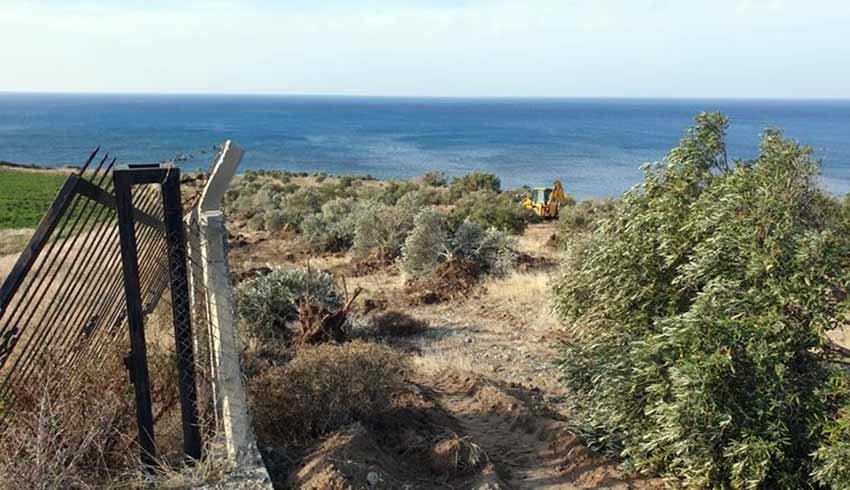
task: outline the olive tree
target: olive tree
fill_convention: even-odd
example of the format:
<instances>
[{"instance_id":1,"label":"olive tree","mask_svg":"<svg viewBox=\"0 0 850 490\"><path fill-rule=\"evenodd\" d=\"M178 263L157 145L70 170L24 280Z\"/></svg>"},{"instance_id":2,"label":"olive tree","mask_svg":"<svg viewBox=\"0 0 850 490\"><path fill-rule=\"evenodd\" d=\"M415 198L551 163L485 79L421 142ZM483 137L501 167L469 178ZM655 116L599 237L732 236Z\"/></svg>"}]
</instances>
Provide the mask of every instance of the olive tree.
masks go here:
<instances>
[{"instance_id":1,"label":"olive tree","mask_svg":"<svg viewBox=\"0 0 850 490\"><path fill-rule=\"evenodd\" d=\"M564 344L561 370L574 399L578 419L598 443L619 451L637 471L671 476L680 485L697 488L816 488L812 475L841 489L849 484L847 458L827 471L816 471L848 452L847 445L831 445L823 434L848 430L831 422L847 397L847 375L833 363L835 350L826 333L846 323L850 309L850 227L843 207L823 193L818 185L818 165L809 150L770 130L764 134L758 157L749 161L731 162L726 151L727 118L717 113L698 115L695 125L661 163L645 167L645 181L625 194L619 204L601 217L593 230L567 241L562 273L554 289L554 307L569 330L570 340Z\"/></svg>"}]
</instances>

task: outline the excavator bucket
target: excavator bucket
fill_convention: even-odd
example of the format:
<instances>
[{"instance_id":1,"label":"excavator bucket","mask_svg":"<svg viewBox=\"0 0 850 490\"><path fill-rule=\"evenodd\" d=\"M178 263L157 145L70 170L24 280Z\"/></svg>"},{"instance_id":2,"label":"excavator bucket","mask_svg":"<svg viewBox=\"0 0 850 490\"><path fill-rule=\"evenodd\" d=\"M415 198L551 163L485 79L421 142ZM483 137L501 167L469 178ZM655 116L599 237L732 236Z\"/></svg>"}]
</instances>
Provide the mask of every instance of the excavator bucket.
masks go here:
<instances>
[{"instance_id":1,"label":"excavator bucket","mask_svg":"<svg viewBox=\"0 0 850 490\"><path fill-rule=\"evenodd\" d=\"M554 183L553 190L549 200L549 205L554 204L559 207L566 202L566 196L562 184L560 180L556 180Z\"/></svg>"},{"instance_id":2,"label":"excavator bucket","mask_svg":"<svg viewBox=\"0 0 850 490\"><path fill-rule=\"evenodd\" d=\"M567 201L563 186L560 181L555 181L552 188L536 188L532 190L531 194L524 199L523 206L532 211L539 216L546 218L557 218L559 209Z\"/></svg>"}]
</instances>

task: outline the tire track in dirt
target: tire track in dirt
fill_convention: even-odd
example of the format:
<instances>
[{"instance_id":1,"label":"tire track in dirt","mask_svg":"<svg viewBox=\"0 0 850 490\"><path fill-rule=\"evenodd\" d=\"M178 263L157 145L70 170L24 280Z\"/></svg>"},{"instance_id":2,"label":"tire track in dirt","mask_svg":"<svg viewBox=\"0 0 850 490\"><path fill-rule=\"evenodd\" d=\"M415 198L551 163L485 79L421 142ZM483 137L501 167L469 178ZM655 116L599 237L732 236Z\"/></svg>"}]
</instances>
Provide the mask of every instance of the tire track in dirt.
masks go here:
<instances>
[{"instance_id":1,"label":"tire track in dirt","mask_svg":"<svg viewBox=\"0 0 850 490\"><path fill-rule=\"evenodd\" d=\"M629 478L622 473L616 462L587 448L579 437L569 431L564 423L533 412L521 393L477 376L460 373L447 373L432 384L436 401L458 421L469 440L480 446L498 472L502 484L491 484L483 486L478 490L517 489L575 490L580 489L606 489L617 490L662 488L657 482Z\"/></svg>"}]
</instances>

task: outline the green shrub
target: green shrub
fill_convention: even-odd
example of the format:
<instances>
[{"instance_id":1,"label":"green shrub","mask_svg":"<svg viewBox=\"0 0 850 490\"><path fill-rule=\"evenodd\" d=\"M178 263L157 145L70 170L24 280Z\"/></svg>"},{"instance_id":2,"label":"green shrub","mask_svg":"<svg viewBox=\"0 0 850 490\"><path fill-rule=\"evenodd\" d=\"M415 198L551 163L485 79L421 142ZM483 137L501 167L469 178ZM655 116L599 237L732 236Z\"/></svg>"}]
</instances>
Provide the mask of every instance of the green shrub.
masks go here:
<instances>
[{"instance_id":1,"label":"green shrub","mask_svg":"<svg viewBox=\"0 0 850 490\"><path fill-rule=\"evenodd\" d=\"M285 188L284 184L276 180L268 180L261 186L261 190L268 192L271 196L275 196L283 192Z\"/></svg>"},{"instance_id":2,"label":"green shrub","mask_svg":"<svg viewBox=\"0 0 850 490\"><path fill-rule=\"evenodd\" d=\"M279 214L276 217L280 226L278 229L286 228L295 230L299 230L302 223L305 218L320 211L321 207L321 199L317 192L313 189L307 188L301 188L290 194L282 195L276 208Z\"/></svg>"},{"instance_id":3,"label":"green shrub","mask_svg":"<svg viewBox=\"0 0 850 490\"><path fill-rule=\"evenodd\" d=\"M570 331L570 341L564 345L562 368L578 418L600 443L619 451L637 471L667 475L683 486L697 488L816 488L811 476L817 461L820 480L847 489L847 460L833 461L845 451L841 445L823 446L814 459L824 421L830 419L847 395L827 396L829 385L847 376L829 363L827 331L841 324L849 312L850 229L838 206L818 189L817 163L811 159L810 150L784 139L775 130L765 133L757 159L734 166L727 160L725 141L727 121L721 114L701 114L678 146L658 165L645 168L645 182L625 194L620 203L598 221L595 233L578 234L567 245L562 275L554 290L554 306Z\"/></svg>"},{"instance_id":4,"label":"green shrub","mask_svg":"<svg viewBox=\"0 0 850 490\"><path fill-rule=\"evenodd\" d=\"M355 212L356 202L351 199L344 199L340 198L328 202L322 206L322 212L306 217L301 225L302 235L311 249L321 252L331 252L347 250L352 246L355 230Z\"/></svg>"},{"instance_id":5,"label":"green shrub","mask_svg":"<svg viewBox=\"0 0 850 490\"><path fill-rule=\"evenodd\" d=\"M580 233L584 233L593 231L598 227L601 220L613 212L615 206L617 201L612 199L595 199L591 200L584 200L573 205L560 208L559 213L559 233L564 240L568 240L574 235Z\"/></svg>"},{"instance_id":6,"label":"green shrub","mask_svg":"<svg viewBox=\"0 0 850 490\"><path fill-rule=\"evenodd\" d=\"M283 185L281 189L281 193L288 194L294 193L295 192L300 189L300 187L297 183L288 182Z\"/></svg>"},{"instance_id":7,"label":"green shrub","mask_svg":"<svg viewBox=\"0 0 850 490\"><path fill-rule=\"evenodd\" d=\"M469 222L461 223L454 233L450 232L447 218L433 208L426 208L415 217L413 228L404 243L402 265L407 272L416 276L427 275L436 271L440 264L457 261L475 263L481 272L501 277L513 270L516 258L514 242L505 233L493 228L486 229L477 224Z\"/></svg>"},{"instance_id":8,"label":"green shrub","mask_svg":"<svg viewBox=\"0 0 850 490\"><path fill-rule=\"evenodd\" d=\"M453 200L457 200L466 195L481 190L496 192L497 193L501 191L501 181L495 174L482 172L478 171L474 171L459 178L455 178L451 184L449 189L450 195Z\"/></svg>"},{"instance_id":9,"label":"green shrub","mask_svg":"<svg viewBox=\"0 0 850 490\"><path fill-rule=\"evenodd\" d=\"M287 225L286 216L281 210L271 210L262 215L257 215L263 217L263 226L265 230L274 233L278 232L284 229Z\"/></svg>"},{"instance_id":10,"label":"green shrub","mask_svg":"<svg viewBox=\"0 0 850 490\"><path fill-rule=\"evenodd\" d=\"M265 230L265 218L264 214L256 214L252 216L252 217L248 219L247 224L248 228L255 231L261 231Z\"/></svg>"},{"instance_id":11,"label":"green shrub","mask_svg":"<svg viewBox=\"0 0 850 490\"><path fill-rule=\"evenodd\" d=\"M353 250L359 257L366 257L371 256L384 261L393 260L399 256L404 242L413 226L414 219L424 205L422 193L414 192L402 196L394 206L375 201L367 201L357 206L354 217L355 229L353 241Z\"/></svg>"},{"instance_id":12,"label":"green shrub","mask_svg":"<svg viewBox=\"0 0 850 490\"><path fill-rule=\"evenodd\" d=\"M448 221L443 215L433 208L426 208L415 217L413 229L405 240L403 250L403 267L409 273L416 275L422 275L434 270L441 263L453 259L453 249L450 240Z\"/></svg>"},{"instance_id":13,"label":"green shrub","mask_svg":"<svg viewBox=\"0 0 850 490\"><path fill-rule=\"evenodd\" d=\"M384 186L377 191L370 189L368 197L388 205L395 205L401 198L407 194L418 190L419 186L415 183L411 181L403 181L391 180Z\"/></svg>"},{"instance_id":14,"label":"green shrub","mask_svg":"<svg viewBox=\"0 0 850 490\"><path fill-rule=\"evenodd\" d=\"M841 489L850 488L850 445L850 406L845 404L838 412L837 416L826 423L823 432L823 437L820 446L814 454L816 466L813 476L818 482L835 489ZM834 400L846 400L850 391L850 384L845 376L834 376L824 391L828 398Z\"/></svg>"},{"instance_id":15,"label":"green shrub","mask_svg":"<svg viewBox=\"0 0 850 490\"><path fill-rule=\"evenodd\" d=\"M451 213L452 221L457 224L467 220L485 227L493 227L512 234L522 234L530 222L538 222L538 218L534 213L515 201L507 193L498 193L491 190L478 190L465 195L458 200Z\"/></svg>"},{"instance_id":16,"label":"green shrub","mask_svg":"<svg viewBox=\"0 0 850 490\"><path fill-rule=\"evenodd\" d=\"M343 299L332 276L326 272L299 268L276 268L267 274L242 283L237 290L238 311L243 324L250 335L262 340L289 339L292 333L289 328L289 324L297 319L299 305L305 301L310 301L330 311L338 310L342 305Z\"/></svg>"},{"instance_id":17,"label":"green shrub","mask_svg":"<svg viewBox=\"0 0 850 490\"><path fill-rule=\"evenodd\" d=\"M356 191L349 186L342 185L342 183L327 182L315 188L315 191L319 198L321 205L335 199L352 197L356 196Z\"/></svg>"},{"instance_id":18,"label":"green shrub","mask_svg":"<svg viewBox=\"0 0 850 490\"><path fill-rule=\"evenodd\" d=\"M478 264L483 273L498 277L502 277L510 273L514 268L516 261L516 244L514 240L503 232L494 228L484 228L474 223L464 221L455 232L452 241L455 251L455 256L463 260L470 261Z\"/></svg>"},{"instance_id":19,"label":"green shrub","mask_svg":"<svg viewBox=\"0 0 850 490\"><path fill-rule=\"evenodd\" d=\"M444 173L437 171L430 171L422 175L421 178L422 183L427 186L434 187L441 187L446 186L448 182Z\"/></svg>"}]
</instances>

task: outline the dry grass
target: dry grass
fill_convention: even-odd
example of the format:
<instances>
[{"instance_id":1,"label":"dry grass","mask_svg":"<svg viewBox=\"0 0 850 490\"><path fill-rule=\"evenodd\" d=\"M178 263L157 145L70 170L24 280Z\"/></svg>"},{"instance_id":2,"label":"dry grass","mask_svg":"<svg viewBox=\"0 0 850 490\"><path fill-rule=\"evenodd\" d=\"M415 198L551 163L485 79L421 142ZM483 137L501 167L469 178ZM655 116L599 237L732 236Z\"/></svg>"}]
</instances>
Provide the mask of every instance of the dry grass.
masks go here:
<instances>
[{"instance_id":1,"label":"dry grass","mask_svg":"<svg viewBox=\"0 0 850 490\"><path fill-rule=\"evenodd\" d=\"M13 267L17 259L18 254L11 254L13 255L0 256L0 281L3 281Z\"/></svg>"},{"instance_id":2,"label":"dry grass","mask_svg":"<svg viewBox=\"0 0 850 490\"><path fill-rule=\"evenodd\" d=\"M24 386L13 386L15 401L10 409L8 423L0 433L0 488L56 488L109 488L143 487L147 477L140 471L136 438L136 408L126 369L121 361L126 346L120 345L96 359L83 358L69 370L48 357L42 370L35 371L35 377ZM169 338L163 312L168 305L161 304L146 326L149 334L148 355L158 453L164 458L162 470L157 473L157 486L175 488L188 486L169 482L190 481L203 483L213 481L218 473L214 459L188 469L168 466L182 459L182 439L173 338Z\"/></svg>"},{"instance_id":3,"label":"dry grass","mask_svg":"<svg viewBox=\"0 0 850 490\"><path fill-rule=\"evenodd\" d=\"M221 444L206 444L203 451L206 457L192 465L179 465L175 466L164 463L157 468L156 474L155 487L163 489L182 489L195 488L205 485L212 485L212 488L219 488L214 485L227 481L229 472L233 469L224 454L226 450ZM150 477L139 471L128 479L126 486L139 488L151 487Z\"/></svg>"},{"instance_id":4,"label":"dry grass","mask_svg":"<svg viewBox=\"0 0 850 490\"><path fill-rule=\"evenodd\" d=\"M392 337L400 337L417 335L427 331L429 324L427 320L418 319L407 314L396 311L388 311L375 316L372 321L375 328L379 334Z\"/></svg>"},{"instance_id":5,"label":"dry grass","mask_svg":"<svg viewBox=\"0 0 850 490\"><path fill-rule=\"evenodd\" d=\"M135 457L137 453L132 435L135 420L132 399L126 395L126 372L116 363L111 365L78 369L72 379L60 374L59 368L48 367L38 375L38 379L24 387L16 387L14 411L10 412L0 438L0 488L79 488L107 486L121 479L136 466Z\"/></svg>"},{"instance_id":6,"label":"dry grass","mask_svg":"<svg viewBox=\"0 0 850 490\"><path fill-rule=\"evenodd\" d=\"M10 229L0 230L0 259L4 256L15 254L16 255L23 250L35 230L31 228L21 228L17 229ZM7 272L0 264L0 277L3 277Z\"/></svg>"},{"instance_id":7,"label":"dry grass","mask_svg":"<svg viewBox=\"0 0 850 490\"><path fill-rule=\"evenodd\" d=\"M558 328L558 322L548 306L548 301L552 276L546 272L537 271L526 273L515 273L504 278L496 279L489 279L485 284L486 292L480 301L489 308L523 319L523 323L534 330L547 331Z\"/></svg>"},{"instance_id":8,"label":"dry grass","mask_svg":"<svg viewBox=\"0 0 850 490\"><path fill-rule=\"evenodd\" d=\"M492 370L483 364L474 361L470 356L469 352L459 346L451 348L432 349L422 352L422 355L414 357L411 363L415 372L429 378L436 378L448 372L461 372L485 375L492 374Z\"/></svg>"},{"instance_id":9,"label":"dry grass","mask_svg":"<svg viewBox=\"0 0 850 490\"><path fill-rule=\"evenodd\" d=\"M265 446L285 447L309 442L338 428L358 420L366 420L390 407L392 394L401 386L404 363L399 353L387 347L372 343L356 341L342 345L324 345L302 348L289 364L268 369L249 380L249 396L259 442Z\"/></svg>"},{"instance_id":10,"label":"dry grass","mask_svg":"<svg viewBox=\"0 0 850 490\"><path fill-rule=\"evenodd\" d=\"M529 225L525 232L517 238L517 245L518 251L524 253L535 256L555 259L559 257L559 251L555 245L556 241L552 240L552 236L558 231L558 221L548 221L543 223Z\"/></svg>"}]
</instances>

